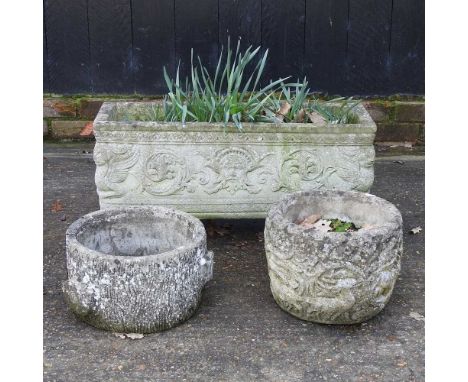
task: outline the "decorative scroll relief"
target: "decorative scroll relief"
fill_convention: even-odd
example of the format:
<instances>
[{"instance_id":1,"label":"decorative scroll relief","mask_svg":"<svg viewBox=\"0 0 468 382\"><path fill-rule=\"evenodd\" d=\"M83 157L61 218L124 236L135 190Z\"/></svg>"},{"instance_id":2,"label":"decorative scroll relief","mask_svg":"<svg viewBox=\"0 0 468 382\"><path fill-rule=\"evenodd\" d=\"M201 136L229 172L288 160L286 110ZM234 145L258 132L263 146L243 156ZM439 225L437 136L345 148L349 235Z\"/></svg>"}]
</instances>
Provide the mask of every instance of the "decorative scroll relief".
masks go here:
<instances>
[{"instance_id":1,"label":"decorative scroll relief","mask_svg":"<svg viewBox=\"0 0 468 382\"><path fill-rule=\"evenodd\" d=\"M139 180L135 176L131 174L131 169L137 164L139 157L139 150L138 146L130 145L105 145L97 143L94 149L93 157L96 164L96 168L95 181L100 198L112 199L121 197L140 186Z\"/></svg>"},{"instance_id":2,"label":"decorative scroll relief","mask_svg":"<svg viewBox=\"0 0 468 382\"><path fill-rule=\"evenodd\" d=\"M322 180L326 172L322 162L316 150L296 150L287 155L280 164L277 173L277 177L273 186L272 191L284 191L291 192L301 190L303 183L307 183L307 189L315 189L323 187L323 183Z\"/></svg>"},{"instance_id":3,"label":"decorative scroll relief","mask_svg":"<svg viewBox=\"0 0 468 382\"><path fill-rule=\"evenodd\" d=\"M369 148L357 147L334 147L336 148L318 149L304 149L296 150L288 154L282 161L279 166L276 179L272 190L291 192L302 190L309 190L325 188L327 189L356 190L368 191L373 182L374 174L373 168L374 152L373 147Z\"/></svg>"},{"instance_id":4,"label":"decorative scroll relief","mask_svg":"<svg viewBox=\"0 0 468 382\"><path fill-rule=\"evenodd\" d=\"M329 184L326 185L330 188L343 188L346 184L351 185L351 190L368 191L373 183L374 177L374 164L375 152L373 147L340 147L336 152L337 164L335 168L336 171L334 175L338 179L329 178Z\"/></svg>"},{"instance_id":5,"label":"decorative scroll relief","mask_svg":"<svg viewBox=\"0 0 468 382\"><path fill-rule=\"evenodd\" d=\"M147 146L136 144L118 144L97 142L94 154L96 165L96 183L100 199L131 198L136 197L139 201L148 198L189 194L205 198L217 193L216 197L256 195L271 199L278 193L325 188L368 191L373 181L373 164L374 154L373 147L328 147L321 146L294 150L286 154L281 150L259 146L220 146L213 148L205 146L203 150L197 149L196 144L176 148L151 146L148 153Z\"/></svg>"}]
</instances>

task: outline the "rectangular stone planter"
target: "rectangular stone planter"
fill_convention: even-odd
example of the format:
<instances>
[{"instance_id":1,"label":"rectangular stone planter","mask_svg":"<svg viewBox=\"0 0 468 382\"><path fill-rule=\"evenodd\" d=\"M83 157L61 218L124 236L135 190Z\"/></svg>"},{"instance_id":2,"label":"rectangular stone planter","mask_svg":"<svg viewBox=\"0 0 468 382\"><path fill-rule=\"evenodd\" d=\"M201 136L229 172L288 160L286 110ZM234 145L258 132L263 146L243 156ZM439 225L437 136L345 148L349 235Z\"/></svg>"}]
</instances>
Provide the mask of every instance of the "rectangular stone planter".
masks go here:
<instances>
[{"instance_id":1,"label":"rectangular stone planter","mask_svg":"<svg viewBox=\"0 0 468 382\"><path fill-rule=\"evenodd\" d=\"M136 102L106 102L102 106L94 122L96 145L94 151L94 159L97 167L95 179L101 208L134 205L157 205L168 206L188 212L202 218L263 218L271 205L287 193L301 190L328 189L369 191L374 179L373 163L375 154L373 145L376 129L376 125L363 106L359 105L354 109L359 118L359 124L317 126L310 124L288 123L245 123L241 133L232 124L226 127L219 123L186 123L127 121L119 120L118 116L127 113L132 115L139 110L150 107L152 103Z\"/></svg>"}]
</instances>

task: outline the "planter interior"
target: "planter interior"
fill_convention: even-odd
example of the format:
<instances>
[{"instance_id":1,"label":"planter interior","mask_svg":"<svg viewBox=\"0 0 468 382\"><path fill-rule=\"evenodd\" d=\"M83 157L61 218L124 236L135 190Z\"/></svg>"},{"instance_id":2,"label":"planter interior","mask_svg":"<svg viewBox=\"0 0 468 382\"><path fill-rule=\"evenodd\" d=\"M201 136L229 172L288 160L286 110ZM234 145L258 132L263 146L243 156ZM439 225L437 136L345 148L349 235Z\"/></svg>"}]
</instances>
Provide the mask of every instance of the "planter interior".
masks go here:
<instances>
[{"instance_id":1,"label":"planter interior","mask_svg":"<svg viewBox=\"0 0 468 382\"><path fill-rule=\"evenodd\" d=\"M168 216L156 216L151 213L145 214L138 210L129 210L124 213L114 215L104 220L88 220L81 228L76 237L77 241L89 249L113 256L135 256L158 255L179 248L183 248L193 244L200 234L200 229L196 230L193 224L175 220Z\"/></svg>"},{"instance_id":2,"label":"planter interior","mask_svg":"<svg viewBox=\"0 0 468 382\"><path fill-rule=\"evenodd\" d=\"M295 222L300 221L313 214L318 214L324 219L338 219L345 221L353 222L357 227L369 226L375 229L383 229L387 227L398 227L401 223L400 214L394 206L384 200L371 195L362 193L318 192L319 193L305 193L294 198L291 198L289 202L280 204L282 220L284 224L295 230L303 231L304 229L298 226ZM356 231L352 234L359 232L362 234L368 233L368 228L364 231ZM315 232L311 229L310 233Z\"/></svg>"}]
</instances>

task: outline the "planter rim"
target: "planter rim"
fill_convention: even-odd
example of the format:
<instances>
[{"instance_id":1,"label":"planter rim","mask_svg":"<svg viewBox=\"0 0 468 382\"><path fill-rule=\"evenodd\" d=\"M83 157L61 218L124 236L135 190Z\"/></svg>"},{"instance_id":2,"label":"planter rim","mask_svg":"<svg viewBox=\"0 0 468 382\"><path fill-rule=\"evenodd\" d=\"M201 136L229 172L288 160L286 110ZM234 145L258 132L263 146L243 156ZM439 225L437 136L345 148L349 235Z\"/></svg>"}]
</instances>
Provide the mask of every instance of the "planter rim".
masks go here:
<instances>
[{"instance_id":1,"label":"planter rim","mask_svg":"<svg viewBox=\"0 0 468 382\"><path fill-rule=\"evenodd\" d=\"M136 105L141 106L154 104L157 102L126 102L119 101L115 102L104 102L101 107L95 119L93 124L95 131L117 130L122 131L171 131L178 130L186 132L217 132L226 134L233 133L239 134L258 133L319 133L324 134L375 133L377 128L375 123L361 102L355 108L355 113L359 116L360 122L355 124L327 124L322 126L318 126L311 123L280 123L258 122L244 122L242 131L238 130L232 122L227 124L216 122L188 122L184 124L180 122L140 121L120 121L112 119L112 113L116 107L130 107Z\"/></svg>"},{"instance_id":2,"label":"planter rim","mask_svg":"<svg viewBox=\"0 0 468 382\"><path fill-rule=\"evenodd\" d=\"M279 229L282 229L293 235L304 235L312 239L321 239L328 237L332 239L356 237L366 237L371 236L375 233L391 232L400 228L402 224L402 217L400 212L393 204L386 200L372 194L356 191L319 190L313 191L300 191L289 194L284 197L278 202L271 207L267 214L266 221L269 221ZM312 194L317 194L325 197L331 195L350 195L362 199L362 203L373 200L377 201L387 209L390 214L391 218L382 224L372 227L349 232L324 232L311 228L305 229L284 217L284 213L281 210L284 204L291 201L296 200L302 196L307 196Z\"/></svg>"},{"instance_id":3,"label":"planter rim","mask_svg":"<svg viewBox=\"0 0 468 382\"><path fill-rule=\"evenodd\" d=\"M176 257L200 247L206 242L206 232L202 222L194 216L182 211L167 207L157 206L128 206L124 207L115 207L98 210L87 214L74 221L68 228L66 232L66 238L67 248L79 247L81 251L93 258L108 259L113 261L115 260L131 262L160 261ZM108 215L114 216L126 212L130 210L137 211L149 211L157 216L163 213L173 214L188 220L194 224L194 238L188 244L163 252L145 255L119 255L109 254L90 248L79 241L76 237L84 227L92 220L97 217Z\"/></svg>"}]
</instances>

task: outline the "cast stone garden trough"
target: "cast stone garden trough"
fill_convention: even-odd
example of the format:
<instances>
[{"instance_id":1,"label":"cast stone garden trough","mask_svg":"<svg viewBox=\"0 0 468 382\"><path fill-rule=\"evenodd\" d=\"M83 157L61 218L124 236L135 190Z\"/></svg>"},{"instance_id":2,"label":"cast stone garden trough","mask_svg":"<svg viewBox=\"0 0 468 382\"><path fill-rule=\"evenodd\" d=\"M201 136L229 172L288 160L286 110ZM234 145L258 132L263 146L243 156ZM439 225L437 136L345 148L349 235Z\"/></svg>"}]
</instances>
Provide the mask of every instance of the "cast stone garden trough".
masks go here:
<instances>
[{"instance_id":1,"label":"cast stone garden trough","mask_svg":"<svg viewBox=\"0 0 468 382\"><path fill-rule=\"evenodd\" d=\"M96 145L93 153L96 166L95 180L101 209L117 206L142 205L162 205L182 210L202 218L264 218L270 206L289 193L302 190L329 189L369 191L374 179L373 165L375 153L373 144L377 126L361 103L352 110L359 117L359 124L329 124L320 126L309 123L244 123L243 131L238 131L233 124L194 122L183 124L179 122L138 121L138 116L144 115L155 104L150 102L104 102L94 122Z\"/></svg>"}]
</instances>

